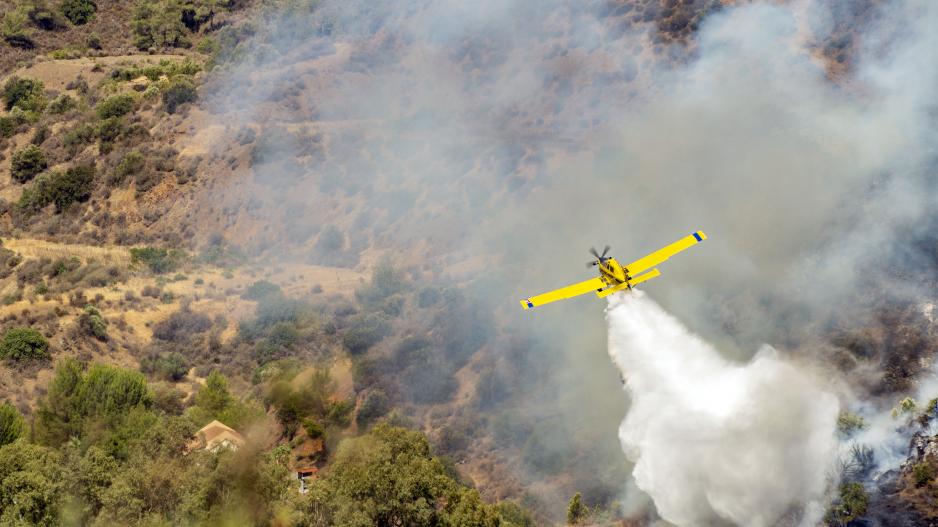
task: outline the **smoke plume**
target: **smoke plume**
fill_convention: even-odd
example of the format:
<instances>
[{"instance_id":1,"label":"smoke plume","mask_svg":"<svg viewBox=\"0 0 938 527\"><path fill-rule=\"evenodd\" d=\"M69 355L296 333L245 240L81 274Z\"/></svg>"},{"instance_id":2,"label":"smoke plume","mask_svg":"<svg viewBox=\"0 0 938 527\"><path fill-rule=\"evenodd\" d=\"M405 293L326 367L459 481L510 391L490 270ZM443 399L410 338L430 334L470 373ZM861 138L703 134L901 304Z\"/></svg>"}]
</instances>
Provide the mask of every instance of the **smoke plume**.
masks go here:
<instances>
[{"instance_id":1,"label":"smoke plume","mask_svg":"<svg viewBox=\"0 0 938 527\"><path fill-rule=\"evenodd\" d=\"M748 364L735 364L723 359L716 349L692 333L642 292L612 295L606 313L609 329L609 355L620 369L633 402L618 432L625 452L635 464L633 473L637 486L651 496L662 518L680 526L712 524L721 520L749 526L775 525L785 514L800 518L803 525L813 525L824 508L823 500L836 450L836 422L839 406L836 397L820 388L813 376L780 358L773 349L765 345Z\"/></svg>"}]
</instances>

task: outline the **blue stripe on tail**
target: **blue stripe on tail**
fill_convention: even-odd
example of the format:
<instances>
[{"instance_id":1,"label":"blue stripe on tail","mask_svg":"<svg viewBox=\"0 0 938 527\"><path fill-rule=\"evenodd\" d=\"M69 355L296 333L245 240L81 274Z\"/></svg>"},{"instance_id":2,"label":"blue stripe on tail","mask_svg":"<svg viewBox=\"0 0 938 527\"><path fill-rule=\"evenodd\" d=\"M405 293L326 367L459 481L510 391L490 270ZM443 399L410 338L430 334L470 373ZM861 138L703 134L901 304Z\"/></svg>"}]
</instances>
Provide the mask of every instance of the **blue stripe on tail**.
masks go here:
<instances>
[{"instance_id":1,"label":"blue stripe on tail","mask_svg":"<svg viewBox=\"0 0 938 527\"><path fill-rule=\"evenodd\" d=\"M696 232L694 232L693 235L698 242L702 241L702 239L698 233Z\"/></svg>"}]
</instances>

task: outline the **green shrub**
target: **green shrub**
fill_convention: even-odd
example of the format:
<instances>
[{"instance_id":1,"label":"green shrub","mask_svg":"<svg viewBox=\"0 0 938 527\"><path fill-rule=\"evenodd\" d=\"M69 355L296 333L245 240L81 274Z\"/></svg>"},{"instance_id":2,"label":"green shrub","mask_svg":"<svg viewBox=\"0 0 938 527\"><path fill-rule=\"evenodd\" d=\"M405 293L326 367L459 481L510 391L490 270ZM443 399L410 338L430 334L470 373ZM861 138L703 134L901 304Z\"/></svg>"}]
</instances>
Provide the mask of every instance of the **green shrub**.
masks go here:
<instances>
[{"instance_id":1,"label":"green shrub","mask_svg":"<svg viewBox=\"0 0 938 527\"><path fill-rule=\"evenodd\" d=\"M135 103L135 98L129 94L120 94L109 97L98 104L96 109L99 117L102 119L106 119L123 116L129 113L134 109Z\"/></svg>"},{"instance_id":2,"label":"green shrub","mask_svg":"<svg viewBox=\"0 0 938 527\"><path fill-rule=\"evenodd\" d=\"M87 200L91 196L95 170L92 164L68 168L65 172L55 172L37 178L21 195L18 206L22 210L29 212L35 212L51 204L55 204L57 212L61 212L73 203Z\"/></svg>"},{"instance_id":3,"label":"green shrub","mask_svg":"<svg viewBox=\"0 0 938 527\"><path fill-rule=\"evenodd\" d=\"M922 462L915 464L912 468L912 475L913 481L916 487L922 487L926 485L935 478L935 471L928 462Z\"/></svg>"},{"instance_id":4,"label":"green shrub","mask_svg":"<svg viewBox=\"0 0 938 527\"><path fill-rule=\"evenodd\" d=\"M861 483L853 482L841 484L838 498L829 510L825 518L826 524L846 525L866 514L869 503L869 496Z\"/></svg>"},{"instance_id":5,"label":"green shrub","mask_svg":"<svg viewBox=\"0 0 938 527\"><path fill-rule=\"evenodd\" d=\"M83 123L76 126L64 134L62 138L62 143L68 150L71 155L74 155L81 151L84 147L92 142L97 134L95 127L88 123Z\"/></svg>"},{"instance_id":6,"label":"green shrub","mask_svg":"<svg viewBox=\"0 0 938 527\"><path fill-rule=\"evenodd\" d=\"M106 341L108 337L107 332L107 322L96 308L91 305L87 305L84 309L78 320L79 327L84 334L91 336L101 341Z\"/></svg>"},{"instance_id":7,"label":"green shrub","mask_svg":"<svg viewBox=\"0 0 938 527\"><path fill-rule=\"evenodd\" d=\"M90 33L86 40L86 44L88 48L95 50L100 50L103 48L100 36L96 33Z\"/></svg>"},{"instance_id":8,"label":"green shrub","mask_svg":"<svg viewBox=\"0 0 938 527\"><path fill-rule=\"evenodd\" d=\"M43 93L43 83L35 79L21 78L13 75L4 85L2 91L2 95L7 111L12 110L15 106L27 111L41 112L45 105L45 101Z\"/></svg>"},{"instance_id":9,"label":"green shrub","mask_svg":"<svg viewBox=\"0 0 938 527\"><path fill-rule=\"evenodd\" d=\"M153 273L160 274L175 271L181 264L184 258L185 253L179 250L171 250L163 248L152 247L130 248L131 262L135 264L141 263L147 266Z\"/></svg>"},{"instance_id":10,"label":"green shrub","mask_svg":"<svg viewBox=\"0 0 938 527\"><path fill-rule=\"evenodd\" d=\"M10 46L23 49L31 49L35 47L35 43L32 39L32 30L27 26L29 21L27 12L23 9L17 8L6 12L0 25L0 34L2 34L3 38Z\"/></svg>"},{"instance_id":11,"label":"green shrub","mask_svg":"<svg viewBox=\"0 0 938 527\"><path fill-rule=\"evenodd\" d=\"M589 510L582 502L581 493L578 492L569 500L566 515L567 520L566 521L567 525L576 525L582 522L589 514Z\"/></svg>"},{"instance_id":12,"label":"green shrub","mask_svg":"<svg viewBox=\"0 0 938 527\"><path fill-rule=\"evenodd\" d=\"M133 150L125 155L117 165L111 175L109 182L113 185L118 185L124 182L127 176L133 176L143 171L146 167L146 158L138 150Z\"/></svg>"},{"instance_id":13,"label":"green shrub","mask_svg":"<svg viewBox=\"0 0 938 527\"><path fill-rule=\"evenodd\" d=\"M343 343L350 353L354 355L359 355L364 353L373 346L379 342L390 333L391 328L389 324L382 316L374 314L368 314L366 315L358 315L351 320L350 326L343 337Z\"/></svg>"},{"instance_id":14,"label":"green shrub","mask_svg":"<svg viewBox=\"0 0 938 527\"><path fill-rule=\"evenodd\" d=\"M848 437L870 426L865 421L863 417L859 415L844 411L840 413L837 423L838 431L842 437Z\"/></svg>"},{"instance_id":15,"label":"green shrub","mask_svg":"<svg viewBox=\"0 0 938 527\"><path fill-rule=\"evenodd\" d=\"M245 299L259 301L272 295L278 295L282 294L281 288L275 284L266 280L261 280L255 282L245 290L245 291L241 296Z\"/></svg>"},{"instance_id":16,"label":"green shrub","mask_svg":"<svg viewBox=\"0 0 938 527\"><path fill-rule=\"evenodd\" d=\"M30 139L30 142L32 145L39 146L43 143L50 137L51 131L49 127L45 125L39 125L36 129L33 135Z\"/></svg>"},{"instance_id":17,"label":"green shrub","mask_svg":"<svg viewBox=\"0 0 938 527\"><path fill-rule=\"evenodd\" d=\"M76 25L82 25L90 21L94 16L96 9L96 4L91 0L63 0L60 5L60 11L69 21Z\"/></svg>"},{"instance_id":18,"label":"green shrub","mask_svg":"<svg viewBox=\"0 0 938 527\"><path fill-rule=\"evenodd\" d=\"M0 137L7 138L11 137L15 134L18 124L15 118L8 116L0 116Z\"/></svg>"},{"instance_id":19,"label":"green shrub","mask_svg":"<svg viewBox=\"0 0 938 527\"><path fill-rule=\"evenodd\" d=\"M141 363L141 370L147 373L153 374L161 378L174 382L178 381L185 377L189 369L189 364L185 357L181 354L176 352L165 354L161 354L157 356L145 358Z\"/></svg>"},{"instance_id":20,"label":"green shrub","mask_svg":"<svg viewBox=\"0 0 938 527\"><path fill-rule=\"evenodd\" d=\"M303 419L303 427L310 439L317 439L325 437L325 431L322 425L315 420L310 418Z\"/></svg>"},{"instance_id":21,"label":"green shrub","mask_svg":"<svg viewBox=\"0 0 938 527\"><path fill-rule=\"evenodd\" d=\"M26 360L43 359L49 358L48 341L40 332L28 327L18 327L7 330L0 342L0 358L9 359L17 362Z\"/></svg>"},{"instance_id":22,"label":"green shrub","mask_svg":"<svg viewBox=\"0 0 938 527\"><path fill-rule=\"evenodd\" d=\"M168 113L173 114L179 106L186 103L197 101L197 92L195 86L189 81L185 79L180 79L171 83L169 87L164 90L162 94L162 101L165 109Z\"/></svg>"},{"instance_id":23,"label":"green shrub","mask_svg":"<svg viewBox=\"0 0 938 527\"><path fill-rule=\"evenodd\" d=\"M141 50L146 50L152 47L188 47L189 43L186 38L187 30L182 21L183 15L182 3L171 0L144 0L137 3L132 20L132 25L134 36L134 45Z\"/></svg>"},{"instance_id":24,"label":"green shrub","mask_svg":"<svg viewBox=\"0 0 938 527\"><path fill-rule=\"evenodd\" d=\"M356 421L360 429L367 426L375 420L386 414L390 409L388 399L384 391L378 389L370 391L363 401L359 408Z\"/></svg>"},{"instance_id":25,"label":"green shrub","mask_svg":"<svg viewBox=\"0 0 938 527\"><path fill-rule=\"evenodd\" d=\"M65 25L61 17L52 10L47 7L44 2L33 2L28 8L28 16L31 22L39 28L43 30L50 31L54 30Z\"/></svg>"},{"instance_id":26,"label":"green shrub","mask_svg":"<svg viewBox=\"0 0 938 527\"><path fill-rule=\"evenodd\" d=\"M48 167L48 163L42 150L37 146L31 144L18 151L14 152L11 159L11 177L19 183L25 183L43 171Z\"/></svg>"},{"instance_id":27,"label":"green shrub","mask_svg":"<svg viewBox=\"0 0 938 527\"><path fill-rule=\"evenodd\" d=\"M99 123L96 130L96 134L99 140L99 150L101 154L108 154L113 148L114 141L124 132L125 128L123 123L119 117L112 117L103 120Z\"/></svg>"},{"instance_id":28,"label":"green shrub","mask_svg":"<svg viewBox=\"0 0 938 527\"><path fill-rule=\"evenodd\" d=\"M21 436L24 430L24 419L18 410L10 404L6 402L0 405L0 447L12 443Z\"/></svg>"}]
</instances>

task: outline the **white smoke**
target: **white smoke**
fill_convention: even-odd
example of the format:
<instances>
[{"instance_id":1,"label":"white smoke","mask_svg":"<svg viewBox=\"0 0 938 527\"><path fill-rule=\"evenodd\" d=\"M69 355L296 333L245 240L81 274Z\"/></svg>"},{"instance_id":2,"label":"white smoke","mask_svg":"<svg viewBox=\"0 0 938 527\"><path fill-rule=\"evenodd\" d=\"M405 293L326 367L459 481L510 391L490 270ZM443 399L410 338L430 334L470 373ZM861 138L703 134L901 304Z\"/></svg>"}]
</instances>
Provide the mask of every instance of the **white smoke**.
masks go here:
<instances>
[{"instance_id":1,"label":"white smoke","mask_svg":"<svg viewBox=\"0 0 938 527\"><path fill-rule=\"evenodd\" d=\"M609 355L621 370L632 404L618 431L624 452L635 464L633 473L637 486L651 496L662 518L677 525L704 525L729 521L741 526L773 526L786 516L799 517L801 525L813 525L825 510L825 494L837 448L836 427L839 405L836 397L822 388L809 373L780 358L772 347L764 346L748 364L728 362L709 344L687 330L680 322L639 291L611 296L606 313L609 329Z\"/></svg>"}]
</instances>

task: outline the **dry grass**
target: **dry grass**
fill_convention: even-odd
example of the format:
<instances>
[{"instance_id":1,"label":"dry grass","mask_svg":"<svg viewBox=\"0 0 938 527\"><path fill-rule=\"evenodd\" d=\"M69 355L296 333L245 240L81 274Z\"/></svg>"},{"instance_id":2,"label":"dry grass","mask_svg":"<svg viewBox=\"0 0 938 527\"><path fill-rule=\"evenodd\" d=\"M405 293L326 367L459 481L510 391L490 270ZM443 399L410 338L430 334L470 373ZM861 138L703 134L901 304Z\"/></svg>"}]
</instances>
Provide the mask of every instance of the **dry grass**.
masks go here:
<instances>
[{"instance_id":1,"label":"dry grass","mask_svg":"<svg viewBox=\"0 0 938 527\"><path fill-rule=\"evenodd\" d=\"M4 247L13 250L28 259L51 258L49 259L65 258L75 256L85 261L96 260L121 265L130 265L129 249L122 247L107 247L79 244L67 244L35 239L29 239L5 238L3 242Z\"/></svg>"}]
</instances>

